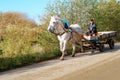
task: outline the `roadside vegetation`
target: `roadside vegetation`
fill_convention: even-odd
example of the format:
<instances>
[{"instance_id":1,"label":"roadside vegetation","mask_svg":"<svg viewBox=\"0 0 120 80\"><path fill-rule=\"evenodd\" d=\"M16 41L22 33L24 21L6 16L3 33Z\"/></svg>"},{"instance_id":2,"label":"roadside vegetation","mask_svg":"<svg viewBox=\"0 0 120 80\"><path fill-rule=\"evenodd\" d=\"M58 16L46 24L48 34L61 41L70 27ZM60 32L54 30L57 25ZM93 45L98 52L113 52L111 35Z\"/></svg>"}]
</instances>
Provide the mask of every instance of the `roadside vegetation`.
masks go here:
<instances>
[{"instance_id":1,"label":"roadside vegetation","mask_svg":"<svg viewBox=\"0 0 120 80\"><path fill-rule=\"evenodd\" d=\"M55 3L50 4L46 6L46 14L44 14L44 17L40 16L40 21L45 22L41 25L38 25L32 20L27 17L27 15L20 13L16 12L12 12L0 13L0 71L2 71L15 68L22 66L31 64L45 60L51 59L61 55L60 51L59 50L59 44L57 39L55 35L51 34L47 31L47 27L49 23L50 17L54 15L58 15L62 18L65 18L69 20L70 24L77 23L81 25L83 29L83 32L85 32L86 28L87 25L90 19L90 18L94 18L97 24L98 30L99 31L106 31L113 30L118 32L118 36L114 39L117 41L120 41L120 16L120 3L119 3L115 0L103 1L105 0L63 0L55 0ZM67 48L71 51L71 47Z\"/></svg>"}]
</instances>

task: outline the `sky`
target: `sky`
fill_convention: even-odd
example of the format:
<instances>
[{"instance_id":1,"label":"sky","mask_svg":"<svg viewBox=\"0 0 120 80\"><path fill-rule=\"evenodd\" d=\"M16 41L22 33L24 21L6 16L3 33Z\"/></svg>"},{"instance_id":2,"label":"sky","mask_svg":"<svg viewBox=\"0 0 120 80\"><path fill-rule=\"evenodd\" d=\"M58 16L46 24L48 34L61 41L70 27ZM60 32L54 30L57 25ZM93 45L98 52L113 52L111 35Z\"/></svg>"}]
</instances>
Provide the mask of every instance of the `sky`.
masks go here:
<instances>
[{"instance_id":1,"label":"sky","mask_svg":"<svg viewBox=\"0 0 120 80\"><path fill-rule=\"evenodd\" d=\"M45 6L46 8L47 4L52 2L53 1L55 0L1 0L0 3L0 12L19 12L24 13L30 18L34 20L38 23L38 17L39 15L43 15L45 11Z\"/></svg>"},{"instance_id":2,"label":"sky","mask_svg":"<svg viewBox=\"0 0 120 80\"><path fill-rule=\"evenodd\" d=\"M40 15L43 15L45 11L45 6L46 8L47 4L51 3L55 0L1 0L0 3L0 12L19 12L24 13L30 18L34 20L38 23L39 22L38 18L39 20L38 16ZM120 1L120 0L117 0L119 1Z\"/></svg>"}]
</instances>

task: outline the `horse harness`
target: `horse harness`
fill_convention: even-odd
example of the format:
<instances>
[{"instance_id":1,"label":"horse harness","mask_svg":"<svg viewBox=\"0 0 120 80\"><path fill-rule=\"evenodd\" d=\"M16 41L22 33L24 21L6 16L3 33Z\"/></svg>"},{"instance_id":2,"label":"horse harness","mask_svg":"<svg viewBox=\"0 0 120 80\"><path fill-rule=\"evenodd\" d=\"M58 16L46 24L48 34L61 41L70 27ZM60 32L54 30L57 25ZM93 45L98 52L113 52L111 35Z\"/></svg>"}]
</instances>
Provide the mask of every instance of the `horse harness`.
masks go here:
<instances>
[{"instance_id":1,"label":"horse harness","mask_svg":"<svg viewBox=\"0 0 120 80\"><path fill-rule=\"evenodd\" d=\"M64 34L70 32L71 34L70 39L69 37L69 41L73 36L73 33L71 28L66 29L65 27L65 23L61 20L56 23L60 23L59 22L63 24L57 26L62 26L60 27L64 30L63 31L61 34L58 29L56 30L60 33L53 33L56 35L62 36Z\"/></svg>"}]
</instances>

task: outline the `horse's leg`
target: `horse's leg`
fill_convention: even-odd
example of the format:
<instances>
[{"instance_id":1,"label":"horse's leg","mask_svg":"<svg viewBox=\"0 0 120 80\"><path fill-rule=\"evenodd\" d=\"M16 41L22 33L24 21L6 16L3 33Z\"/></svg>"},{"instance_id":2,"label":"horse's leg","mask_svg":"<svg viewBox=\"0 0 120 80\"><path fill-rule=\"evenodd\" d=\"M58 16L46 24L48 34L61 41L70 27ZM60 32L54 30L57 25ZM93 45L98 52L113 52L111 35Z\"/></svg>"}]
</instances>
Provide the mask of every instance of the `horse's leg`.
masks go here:
<instances>
[{"instance_id":1,"label":"horse's leg","mask_svg":"<svg viewBox=\"0 0 120 80\"><path fill-rule=\"evenodd\" d=\"M83 51L84 53L83 46L82 40L83 36L79 34L74 30L73 31L76 35L77 39L78 38L81 51L82 53Z\"/></svg>"},{"instance_id":2,"label":"horse's leg","mask_svg":"<svg viewBox=\"0 0 120 80\"><path fill-rule=\"evenodd\" d=\"M61 55L60 60L64 60L64 56L66 52L65 53L67 42L68 41L64 41L62 44L61 42L62 46L61 45L62 57Z\"/></svg>"},{"instance_id":3,"label":"horse's leg","mask_svg":"<svg viewBox=\"0 0 120 80\"><path fill-rule=\"evenodd\" d=\"M63 43L64 42L60 41L60 50L62 53L63 56ZM59 58L62 59L62 56Z\"/></svg>"},{"instance_id":4,"label":"horse's leg","mask_svg":"<svg viewBox=\"0 0 120 80\"><path fill-rule=\"evenodd\" d=\"M60 50L62 53L63 44L64 43L60 41Z\"/></svg>"},{"instance_id":5,"label":"horse's leg","mask_svg":"<svg viewBox=\"0 0 120 80\"><path fill-rule=\"evenodd\" d=\"M72 56L73 58L75 55L75 43L73 43L72 46L73 47Z\"/></svg>"},{"instance_id":6,"label":"horse's leg","mask_svg":"<svg viewBox=\"0 0 120 80\"><path fill-rule=\"evenodd\" d=\"M80 42L80 46L81 52L84 52L83 48L83 44L81 40Z\"/></svg>"}]
</instances>

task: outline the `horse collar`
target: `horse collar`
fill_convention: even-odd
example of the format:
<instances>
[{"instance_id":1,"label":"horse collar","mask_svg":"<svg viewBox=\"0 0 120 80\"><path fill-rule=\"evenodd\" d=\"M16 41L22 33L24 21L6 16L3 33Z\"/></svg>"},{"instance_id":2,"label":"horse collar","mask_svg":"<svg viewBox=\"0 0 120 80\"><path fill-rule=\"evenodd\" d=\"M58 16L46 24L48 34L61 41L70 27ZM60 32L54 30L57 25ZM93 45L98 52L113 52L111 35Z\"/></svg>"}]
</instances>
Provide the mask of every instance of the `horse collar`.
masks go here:
<instances>
[{"instance_id":1,"label":"horse collar","mask_svg":"<svg viewBox=\"0 0 120 80\"><path fill-rule=\"evenodd\" d=\"M61 36L66 32L62 32L64 33L60 33L57 35Z\"/></svg>"}]
</instances>

